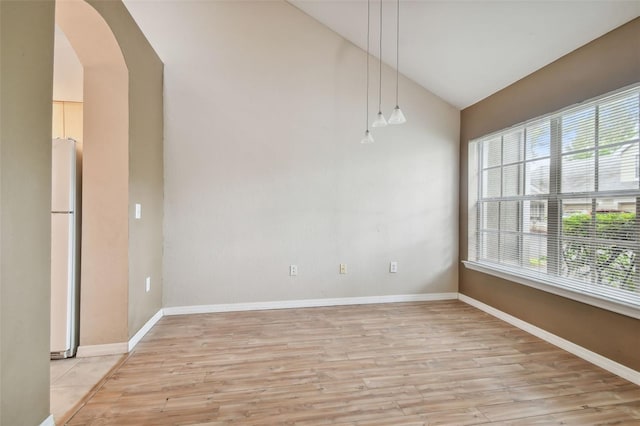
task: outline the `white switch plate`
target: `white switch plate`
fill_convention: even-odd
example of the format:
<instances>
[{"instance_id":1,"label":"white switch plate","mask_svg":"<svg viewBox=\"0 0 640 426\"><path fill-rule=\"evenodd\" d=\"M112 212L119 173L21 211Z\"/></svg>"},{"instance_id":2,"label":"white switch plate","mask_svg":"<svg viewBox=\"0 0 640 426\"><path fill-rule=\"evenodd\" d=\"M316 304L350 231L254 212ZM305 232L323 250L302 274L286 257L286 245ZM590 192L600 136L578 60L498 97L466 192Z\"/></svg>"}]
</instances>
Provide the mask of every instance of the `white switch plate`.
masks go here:
<instances>
[{"instance_id":1,"label":"white switch plate","mask_svg":"<svg viewBox=\"0 0 640 426\"><path fill-rule=\"evenodd\" d=\"M290 265L289 275L292 276L297 276L298 272L298 268L297 265Z\"/></svg>"},{"instance_id":2,"label":"white switch plate","mask_svg":"<svg viewBox=\"0 0 640 426\"><path fill-rule=\"evenodd\" d=\"M390 263L389 272L392 273L397 273L398 271L398 262L396 261L391 261Z\"/></svg>"},{"instance_id":3,"label":"white switch plate","mask_svg":"<svg viewBox=\"0 0 640 426\"><path fill-rule=\"evenodd\" d=\"M147 277L146 280L145 284L146 292L149 292L151 288L151 277Z\"/></svg>"},{"instance_id":4,"label":"white switch plate","mask_svg":"<svg viewBox=\"0 0 640 426\"><path fill-rule=\"evenodd\" d=\"M141 204L137 203L135 205L135 218L137 219L141 219Z\"/></svg>"},{"instance_id":5,"label":"white switch plate","mask_svg":"<svg viewBox=\"0 0 640 426\"><path fill-rule=\"evenodd\" d=\"M347 274L347 265L345 263L341 263L340 266L340 274Z\"/></svg>"}]
</instances>

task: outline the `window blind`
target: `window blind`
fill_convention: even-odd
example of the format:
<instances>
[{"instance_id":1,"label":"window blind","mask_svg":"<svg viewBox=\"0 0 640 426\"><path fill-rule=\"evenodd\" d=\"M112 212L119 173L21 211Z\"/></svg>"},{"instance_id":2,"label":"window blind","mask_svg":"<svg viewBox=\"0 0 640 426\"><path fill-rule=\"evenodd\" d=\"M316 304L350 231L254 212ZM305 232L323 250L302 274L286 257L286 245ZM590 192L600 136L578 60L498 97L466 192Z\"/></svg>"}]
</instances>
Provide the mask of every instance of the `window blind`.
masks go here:
<instances>
[{"instance_id":1,"label":"window blind","mask_svg":"<svg viewBox=\"0 0 640 426\"><path fill-rule=\"evenodd\" d=\"M476 187L472 198L475 204L475 214L470 236L474 241L470 245L469 260L536 279L551 285L640 308L640 224L638 214L640 202L640 84L472 141L474 164L470 164L470 179Z\"/></svg>"}]
</instances>

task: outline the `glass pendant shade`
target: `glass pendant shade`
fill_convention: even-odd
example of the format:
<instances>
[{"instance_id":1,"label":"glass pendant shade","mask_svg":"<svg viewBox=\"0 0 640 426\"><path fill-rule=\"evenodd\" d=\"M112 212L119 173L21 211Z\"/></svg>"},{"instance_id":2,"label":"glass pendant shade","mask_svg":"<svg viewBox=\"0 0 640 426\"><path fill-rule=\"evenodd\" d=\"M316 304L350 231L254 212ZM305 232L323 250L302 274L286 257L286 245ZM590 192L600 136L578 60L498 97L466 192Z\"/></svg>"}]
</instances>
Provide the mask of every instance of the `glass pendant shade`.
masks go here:
<instances>
[{"instance_id":1,"label":"glass pendant shade","mask_svg":"<svg viewBox=\"0 0 640 426\"><path fill-rule=\"evenodd\" d=\"M379 112L376 117L375 121L372 123L372 127L383 127L387 126L387 122L382 112Z\"/></svg>"},{"instance_id":2,"label":"glass pendant shade","mask_svg":"<svg viewBox=\"0 0 640 426\"><path fill-rule=\"evenodd\" d=\"M406 122L407 121L402 111L399 106L396 105L391 114L388 123L391 124L402 124Z\"/></svg>"},{"instance_id":3,"label":"glass pendant shade","mask_svg":"<svg viewBox=\"0 0 640 426\"><path fill-rule=\"evenodd\" d=\"M372 135L370 131L368 130L367 129L363 137L360 142L363 144L367 144L374 143L374 140Z\"/></svg>"}]
</instances>

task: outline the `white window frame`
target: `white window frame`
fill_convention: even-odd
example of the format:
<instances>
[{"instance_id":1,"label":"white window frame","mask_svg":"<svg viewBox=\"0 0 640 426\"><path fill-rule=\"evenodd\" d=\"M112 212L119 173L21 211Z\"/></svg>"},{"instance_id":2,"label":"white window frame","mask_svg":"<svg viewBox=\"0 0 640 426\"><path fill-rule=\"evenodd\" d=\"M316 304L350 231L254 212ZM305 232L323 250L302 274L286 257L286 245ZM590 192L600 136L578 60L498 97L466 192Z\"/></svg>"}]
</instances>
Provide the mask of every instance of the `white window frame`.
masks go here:
<instances>
[{"instance_id":1,"label":"white window frame","mask_svg":"<svg viewBox=\"0 0 640 426\"><path fill-rule=\"evenodd\" d=\"M482 168L479 156L478 142L508 134L537 122L548 120L557 120L566 112L580 106L595 104L604 99L628 91L636 91L640 94L640 83L638 83L547 115L511 127L476 139L470 142L468 160L469 191L468 222L468 260L462 261L466 268L474 270L524 285L631 317L640 319L640 295L622 299L616 294L608 293L606 288L597 288L578 284L574 286L564 280L554 280L554 274L532 272L523 267L512 267L508 265L479 260L479 219L481 215L479 197L482 192ZM561 156L561 143L557 137L552 137L550 146L552 167L562 167L557 163ZM541 199L556 203L561 202L565 197L554 192L558 185L550 181L549 196ZM636 221L640 221L640 188L630 191L621 191L636 198ZM560 235L561 218L557 217L555 229L551 229L547 238L558 239ZM586 194L584 198L594 198L601 197L602 192L594 191ZM636 274L640 274L640 262L636 260ZM560 174L556 171L549 173L557 178ZM640 258L640 243L637 252L637 258Z\"/></svg>"}]
</instances>

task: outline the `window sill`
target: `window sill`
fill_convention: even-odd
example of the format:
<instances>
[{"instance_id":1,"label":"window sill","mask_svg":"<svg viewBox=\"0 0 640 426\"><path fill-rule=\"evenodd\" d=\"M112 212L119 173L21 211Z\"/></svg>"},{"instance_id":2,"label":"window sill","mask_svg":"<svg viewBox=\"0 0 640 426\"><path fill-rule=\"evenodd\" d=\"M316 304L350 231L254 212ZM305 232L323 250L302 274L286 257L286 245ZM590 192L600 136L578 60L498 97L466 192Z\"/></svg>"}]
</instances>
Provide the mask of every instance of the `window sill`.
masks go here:
<instances>
[{"instance_id":1,"label":"window sill","mask_svg":"<svg viewBox=\"0 0 640 426\"><path fill-rule=\"evenodd\" d=\"M594 306L603 309L634 318L640 319L640 307L629 304L614 301L593 295L558 286L527 276L515 273L507 269L503 269L492 265L470 261L462 261L466 268L531 287L540 290L573 300Z\"/></svg>"}]
</instances>

